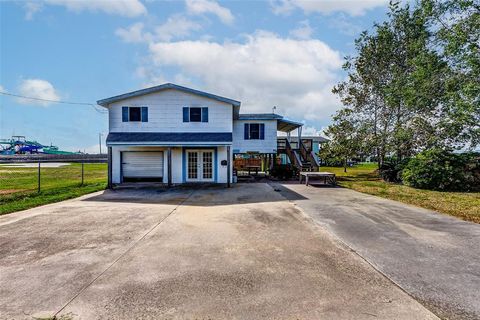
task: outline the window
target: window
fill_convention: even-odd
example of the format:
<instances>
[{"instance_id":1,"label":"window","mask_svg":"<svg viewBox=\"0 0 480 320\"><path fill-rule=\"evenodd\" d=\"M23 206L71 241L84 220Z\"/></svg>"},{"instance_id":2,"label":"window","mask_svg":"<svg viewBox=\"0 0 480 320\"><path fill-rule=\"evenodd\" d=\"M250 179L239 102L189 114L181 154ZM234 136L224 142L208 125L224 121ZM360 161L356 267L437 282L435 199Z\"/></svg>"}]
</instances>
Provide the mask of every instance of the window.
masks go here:
<instances>
[{"instance_id":1,"label":"window","mask_svg":"<svg viewBox=\"0 0 480 320\"><path fill-rule=\"evenodd\" d=\"M260 128L259 130L260 125L257 123L254 123L250 124L250 132L249 139L259 139L260 135Z\"/></svg>"},{"instance_id":2,"label":"window","mask_svg":"<svg viewBox=\"0 0 480 320\"><path fill-rule=\"evenodd\" d=\"M130 107L129 110L129 121L132 122L137 121L135 122L140 122L141 120L141 112L140 107Z\"/></svg>"},{"instance_id":3,"label":"window","mask_svg":"<svg viewBox=\"0 0 480 320\"><path fill-rule=\"evenodd\" d=\"M208 108L206 107L184 107L183 110L183 122L208 122Z\"/></svg>"},{"instance_id":4,"label":"window","mask_svg":"<svg viewBox=\"0 0 480 320\"><path fill-rule=\"evenodd\" d=\"M148 122L148 107L129 107L126 106L122 107L122 122Z\"/></svg>"},{"instance_id":5,"label":"window","mask_svg":"<svg viewBox=\"0 0 480 320\"><path fill-rule=\"evenodd\" d=\"M190 108L189 113L190 111L189 117L190 115L190 122L201 122L201 108Z\"/></svg>"},{"instance_id":6,"label":"window","mask_svg":"<svg viewBox=\"0 0 480 320\"><path fill-rule=\"evenodd\" d=\"M245 123L244 126L244 139L247 140L264 140L264 135L265 127L263 123Z\"/></svg>"}]
</instances>

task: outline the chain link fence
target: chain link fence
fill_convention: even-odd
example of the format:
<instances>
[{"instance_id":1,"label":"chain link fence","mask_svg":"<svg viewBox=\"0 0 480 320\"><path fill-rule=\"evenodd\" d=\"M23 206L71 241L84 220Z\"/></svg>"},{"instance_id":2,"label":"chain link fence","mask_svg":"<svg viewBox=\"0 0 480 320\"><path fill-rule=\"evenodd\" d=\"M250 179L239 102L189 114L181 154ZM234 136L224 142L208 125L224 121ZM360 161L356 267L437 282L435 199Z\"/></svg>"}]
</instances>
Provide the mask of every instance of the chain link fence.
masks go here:
<instances>
[{"instance_id":1,"label":"chain link fence","mask_svg":"<svg viewBox=\"0 0 480 320\"><path fill-rule=\"evenodd\" d=\"M75 157L41 157L37 155L24 156L12 158L0 156L0 205L12 201L21 201L23 198L41 194L46 195L53 195L79 188L107 187L107 161L105 155L95 156L80 155Z\"/></svg>"}]
</instances>

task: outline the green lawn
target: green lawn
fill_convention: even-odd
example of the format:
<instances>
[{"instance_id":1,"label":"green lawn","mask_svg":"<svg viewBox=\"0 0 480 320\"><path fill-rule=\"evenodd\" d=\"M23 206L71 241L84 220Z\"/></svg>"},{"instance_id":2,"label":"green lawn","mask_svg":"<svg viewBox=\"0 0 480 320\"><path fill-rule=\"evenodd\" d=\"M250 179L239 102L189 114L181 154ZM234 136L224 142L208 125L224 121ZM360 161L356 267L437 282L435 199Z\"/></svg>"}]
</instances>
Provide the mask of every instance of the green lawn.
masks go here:
<instances>
[{"instance_id":1,"label":"green lawn","mask_svg":"<svg viewBox=\"0 0 480 320\"><path fill-rule=\"evenodd\" d=\"M444 192L416 189L404 185L385 182L379 178L375 171L377 167L376 164L361 164L347 169L347 173L343 173L343 168L335 167L321 167L321 171L328 171L336 174L339 185L345 187L361 192L410 204L458 217L464 220L480 223L480 192Z\"/></svg>"},{"instance_id":2,"label":"green lawn","mask_svg":"<svg viewBox=\"0 0 480 320\"><path fill-rule=\"evenodd\" d=\"M107 182L107 164L84 164L84 182L82 186L81 181L81 164L74 163L66 166L55 168L41 168L40 177L40 185L41 189L38 193L38 168L27 168L9 167L4 165L0 165L0 215L9 213L80 196L89 193L105 189Z\"/></svg>"}]
</instances>

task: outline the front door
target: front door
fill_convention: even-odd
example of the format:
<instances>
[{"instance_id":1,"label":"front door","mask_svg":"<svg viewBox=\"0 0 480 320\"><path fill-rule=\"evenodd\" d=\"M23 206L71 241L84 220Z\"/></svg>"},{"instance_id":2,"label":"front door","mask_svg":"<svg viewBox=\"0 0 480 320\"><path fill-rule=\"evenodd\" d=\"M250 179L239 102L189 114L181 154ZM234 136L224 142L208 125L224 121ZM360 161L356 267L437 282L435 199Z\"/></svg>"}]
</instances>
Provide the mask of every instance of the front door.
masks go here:
<instances>
[{"instance_id":1,"label":"front door","mask_svg":"<svg viewBox=\"0 0 480 320\"><path fill-rule=\"evenodd\" d=\"M186 180L190 182L209 182L214 180L213 173L213 150L187 150L187 175Z\"/></svg>"}]
</instances>

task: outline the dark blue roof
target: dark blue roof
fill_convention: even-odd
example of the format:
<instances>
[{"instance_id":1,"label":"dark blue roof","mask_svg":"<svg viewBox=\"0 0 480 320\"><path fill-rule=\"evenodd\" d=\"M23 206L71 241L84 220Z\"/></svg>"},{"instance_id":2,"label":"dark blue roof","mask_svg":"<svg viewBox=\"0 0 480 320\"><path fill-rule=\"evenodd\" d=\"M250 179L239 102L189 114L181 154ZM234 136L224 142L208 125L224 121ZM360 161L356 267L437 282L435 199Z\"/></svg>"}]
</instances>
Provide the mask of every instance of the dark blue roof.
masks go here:
<instances>
[{"instance_id":1,"label":"dark blue roof","mask_svg":"<svg viewBox=\"0 0 480 320\"><path fill-rule=\"evenodd\" d=\"M277 114L271 113L260 113L258 114L240 114L239 116L239 120L273 120L282 119L283 117Z\"/></svg>"},{"instance_id":2,"label":"dark blue roof","mask_svg":"<svg viewBox=\"0 0 480 320\"><path fill-rule=\"evenodd\" d=\"M105 106L111 103L123 100L130 98L152 93L168 89L173 89L197 95L212 99L230 104L239 107L241 103L238 101L197 90L185 87L170 83L166 83L161 85L139 90L96 101L98 105Z\"/></svg>"},{"instance_id":3,"label":"dark blue roof","mask_svg":"<svg viewBox=\"0 0 480 320\"><path fill-rule=\"evenodd\" d=\"M232 133L212 132L180 132L176 133L166 132L110 132L107 137L107 143L127 143L144 142L148 143L159 142L232 142Z\"/></svg>"}]
</instances>

